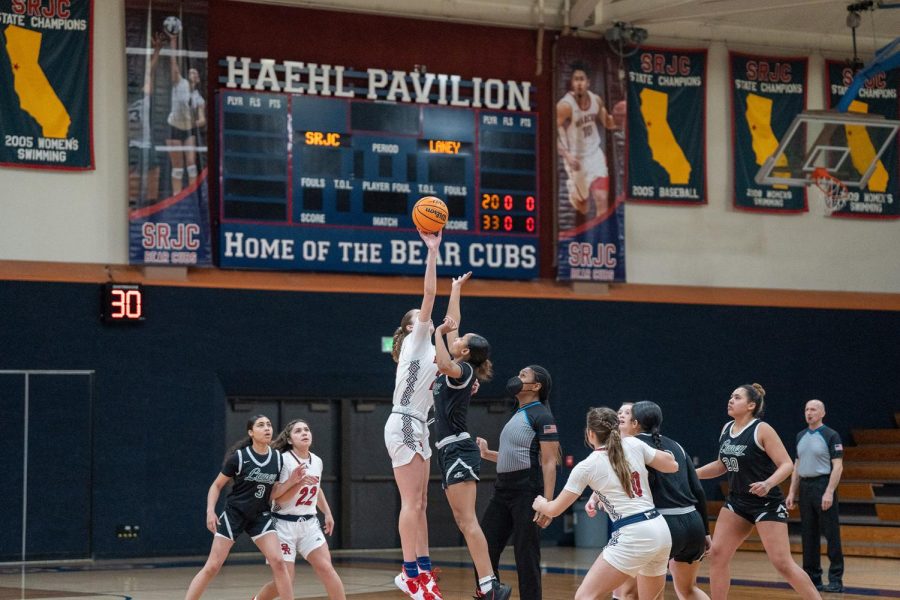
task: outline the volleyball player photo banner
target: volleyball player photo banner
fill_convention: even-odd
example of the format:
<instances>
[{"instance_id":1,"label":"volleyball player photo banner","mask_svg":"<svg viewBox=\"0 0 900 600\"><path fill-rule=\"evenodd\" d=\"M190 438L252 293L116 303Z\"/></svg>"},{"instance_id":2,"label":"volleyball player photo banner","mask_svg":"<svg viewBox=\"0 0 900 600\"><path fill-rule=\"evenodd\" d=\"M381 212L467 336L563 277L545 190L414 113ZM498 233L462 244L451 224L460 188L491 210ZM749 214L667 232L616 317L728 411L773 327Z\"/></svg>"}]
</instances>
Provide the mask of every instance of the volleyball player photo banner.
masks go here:
<instances>
[{"instance_id":1,"label":"volleyball player photo banner","mask_svg":"<svg viewBox=\"0 0 900 600\"><path fill-rule=\"evenodd\" d=\"M212 265L206 138L208 117L206 100L207 48L207 0L126 0L126 32L128 148L129 263L144 265L208 266Z\"/></svg>"},{"instance_id":2,"label":"volleyball player photo banner","mask_svg":"<svg viewBox=\"0 0 900 600\"><path fill-rule=\"evenodd\" d=\"M780 213L805 212L807 208L806 187L792 187L780 185L758 185L754 178L760 167L774 153L793 120L806 107L808 60L804 58L789 58L754 56L730 52L732 100L732 123L734 156L734 208L744 210Z\"/></svg>"},{"instance_id":3,"label":"volleyball player photo banner","mask_svg":"<svg viewBox=\"0 0 900 600\"><path fill-rule=\"evenodd\" d=\"M628 59L628 103L627 134L628 143L627 198L631 201L675 205L700 205L707 203L705 154L706 132L705 107L707 50L645 48Z\"/></svg>"},{"instance_id":4,"label":"volleyball player photo banner","mask_svg":"<svg viewBox=\"0 0 900 600\"><path fill-rule=\"evenodd\" d=\"M844 207L831 213L832 217L891 219L900 218L900 159L898 155L900 141L895 137L879 159L865 189L850 188L848 201ZM900 70L894 69L867 80L851 104L849 111L883 115L886 119L897 120L900 116L900 104L897 99L900 86ZM826 60L827 84L826 96L829 108L834 109L846 93L848 86L854 77L854 70L843 61ZM874 149L865 128L846 126L848 142L850 140L850 155L847 159L860 169L869 169Z\"/></svg>"},{"instance_id":5,"label":"volleyball player photo banner","mask_svg":"<svg viewBox=\"0 0 900 600\"><path fill-rule=\"evenodd\" d=\"M93 0L72 0L65 2L42 2L23 0L0 0L0 165L5 166L60 170L94 170L92 133L91 58Z\"/></svg>"},{"instance_id":6,"label":"volleyball player photo banner","mask_svg":"<svg viewBox=\"0 0 900 600\"><path fill-rule=\"evenodd\" d=\"M556 43L555 108L558 187L556 196L557 240L557 279L564 281L625 282L624 203L625 137L626 103L622 86L618 79L618 58L612 55L603 41L563 37Z\"/></svg>"}]
</instances>

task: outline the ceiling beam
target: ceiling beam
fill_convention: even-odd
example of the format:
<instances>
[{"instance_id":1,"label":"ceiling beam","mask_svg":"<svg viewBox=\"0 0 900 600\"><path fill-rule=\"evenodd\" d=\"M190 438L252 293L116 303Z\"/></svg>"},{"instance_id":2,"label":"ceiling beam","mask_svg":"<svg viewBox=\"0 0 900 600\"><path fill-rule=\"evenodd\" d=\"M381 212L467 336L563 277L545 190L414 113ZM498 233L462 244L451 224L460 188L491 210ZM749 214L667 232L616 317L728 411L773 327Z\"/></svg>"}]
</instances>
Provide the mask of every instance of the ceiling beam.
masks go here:
<instances>
[{"instance_id":1,"label":"ceiling beam","mask_svg":"<svg viewBox=\"0 0 900 600\"><path fill-rule=\"evenodd\" d=\"M589 17L595 14L595 9L598 11L602 10L601 4L601 0L577 0L569 12L569 19L568 23L570 27L576 28L580 28L585 25Z\"/></svg>"}]
</instances>

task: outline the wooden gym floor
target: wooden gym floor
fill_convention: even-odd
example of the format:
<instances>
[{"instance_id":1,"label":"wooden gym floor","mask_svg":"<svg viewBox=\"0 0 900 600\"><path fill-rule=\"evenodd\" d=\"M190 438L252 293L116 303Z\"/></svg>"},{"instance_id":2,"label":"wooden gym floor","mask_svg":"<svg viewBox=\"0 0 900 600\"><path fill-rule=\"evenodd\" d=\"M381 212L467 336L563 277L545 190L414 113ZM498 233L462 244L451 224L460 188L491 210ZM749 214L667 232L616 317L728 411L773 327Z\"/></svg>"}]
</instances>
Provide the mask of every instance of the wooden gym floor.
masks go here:
<instances>
[{"instance_id":1,"label":"wooden gym floor","mask_svg":"<svg viewBox=\"0 0 900 600\"><path fill-rule=\"evenodd\" d=\"M202 564L205 557L144 561L112 561L57 563L30 566L0 565L0 600L26 599L85 600L119 599L128 600L173 600L182 598L191 579ZM342 578L347 594L355 600L403 600L405 596L393 586L393 578L399 569L400 556L396 550L342 551L334 555L335 567ZM900 597L900 559L846 558L843 594L827 594L823 597L851 599ZM762 552L738 552L732 566L731 599L763 598L770 600L797 597L780 578ZM547 547L542 550L545 568L543 597L547 600L567 600L572 598L586 570L597 557L597 549ZM269 571L257 554L243 554L231 558L203 597L218 600L248 600L268 578ZM441 586L446 600L469 600L473 586L471 567L465 549L438 549L433 552L434 563L441 568ZM295 598L324 598L324 592L306 562L298 563ZM514 586L513 598L517 598L512 552L507 550L501 564L501 578ZM701 586L708 591L708 570L701 567ZM667 600L676 598L670 582L664 595Z\"/></svg>"}]
</instances>

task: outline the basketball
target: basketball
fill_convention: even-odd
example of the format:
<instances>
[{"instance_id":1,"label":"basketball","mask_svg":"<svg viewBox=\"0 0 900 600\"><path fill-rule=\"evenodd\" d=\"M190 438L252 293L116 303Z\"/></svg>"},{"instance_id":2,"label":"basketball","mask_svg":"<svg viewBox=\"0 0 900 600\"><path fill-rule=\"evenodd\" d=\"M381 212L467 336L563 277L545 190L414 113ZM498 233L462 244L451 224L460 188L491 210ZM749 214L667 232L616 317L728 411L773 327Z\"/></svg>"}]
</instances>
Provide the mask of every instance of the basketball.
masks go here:
<instances>
[{"instance_id":1,"label":"basketball","mask_svg":"<svg viewBox=\"0 0 900 600\"><path fill-rule=\"evenodd\" d=\"M446 204L438 198L433 196L427 196L418 200L414 206L412 213L412 218L416 228L425 233L437 233L446 225L449 213Z\"/></svg>"},{"instance_id":2,"label":"basketball","mask_svg":"<svg viewBox=\"0 0 900 600\"><path fill-rule=\"evenodd\" d=\"M180 19L176 16L169 16L165 18L163 24L163 28L168 35L176 36L180 34L182 30L182 23Z\"/></svg>"}]
</instances>

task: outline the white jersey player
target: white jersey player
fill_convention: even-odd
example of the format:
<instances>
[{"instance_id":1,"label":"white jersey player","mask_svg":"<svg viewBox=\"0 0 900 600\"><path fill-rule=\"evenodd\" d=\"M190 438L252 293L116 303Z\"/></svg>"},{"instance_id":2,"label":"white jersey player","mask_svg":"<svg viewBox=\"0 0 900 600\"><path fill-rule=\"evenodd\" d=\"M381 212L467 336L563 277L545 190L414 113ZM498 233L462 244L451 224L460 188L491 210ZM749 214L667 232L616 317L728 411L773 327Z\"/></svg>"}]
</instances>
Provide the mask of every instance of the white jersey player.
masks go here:
<instances>
[{"instance_id":1,"label":"white jersey player","mask_svg":"<svg viewBox=\"0 0 900 600\"><path fill-rule=\"evenodd\" d=\"M323 463L320 457L311 452L312 434L308 423L300 419L295 419L289 423L271 445L282 454L282 466L279 478L272 491L272 515L280 542L283 558L288 567L291 583L294 581L296 555L300 555L312 566L331 600L345 600L343 585L332 564L329 550L325 538L326 534L331 535L334 527L334 519L322 488ZM271 581L260 590L253 600L273 600L278 593ZM317 515L319 509L324 515L324 532L319 522Z\"/></svg>"},{"instance_id":2,"label":"white jersey player","mask_svg":"<svg viewBox=\"0 0 900 600\"><path fill-rule=\"evenodd\" d=\"M579 589L591 590L591 596L603 597L631 577L637 576L639 597L654 598L663 591L671 541L668 525L655 509L649 487L646 464L661 472L676 472L679 466L672 455L655 449L635 439L620 437L617 412L604 407L591 409L587 415L586 437L594 452L574 468L564 489L553 502L538 495L533 505L535 511L553 517L563 513L589 486L595 492L612 521L612 534L608 544L588 572Z\"/></svg>"},{"instance_id":3,"label":"white jersey player","mask_svg":"<svg viewBox=\"0 0 900 600\"><path fill-rule=\"evenodd\" d=\"M394 583L413 600L425 600L431 597L443 600L431 569L426 515L427 491L431 452L426 416L433 404L431 387L436 377L435 350L432 341L433 327L431 317L437 289L436 265L442 233L428 234L418 232L427 249L423 296L420 308L407 311L395 333L392 356L397 365L392 411L385 425L384 438L401 498L401 505L398 523L403 559L403 568Z\"/></svg>"},{"instance_id":4,"label":"white jersey player","mask_svg":"<svg viewBox=\"0 0 900 600\"><path fill-rule=\"evenodd\" d=\"M571 88L556 105L558 141L558 151L564 163L567 175L566 183L570 202L579 213L586 214L588 210L588 200L592 199L596 207L596 216L602 216L608 209L609 178L606 158L602 148L599 128L616 129L615 121L606 109L602 98L588 89L590 83L584 66L575 64L572 69Z\"/></svg>"}]
</instances>

